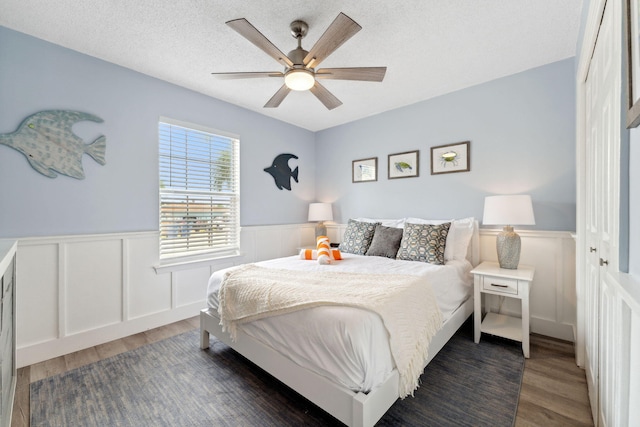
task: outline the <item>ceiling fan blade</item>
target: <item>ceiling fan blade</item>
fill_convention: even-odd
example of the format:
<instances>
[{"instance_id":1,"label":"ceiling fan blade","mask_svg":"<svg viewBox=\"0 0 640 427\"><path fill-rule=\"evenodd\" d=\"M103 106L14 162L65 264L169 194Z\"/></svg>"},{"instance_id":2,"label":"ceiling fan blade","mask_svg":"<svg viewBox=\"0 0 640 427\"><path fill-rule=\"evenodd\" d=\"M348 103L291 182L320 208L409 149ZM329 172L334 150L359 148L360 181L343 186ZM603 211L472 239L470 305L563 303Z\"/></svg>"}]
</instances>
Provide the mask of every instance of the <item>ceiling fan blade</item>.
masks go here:
<instances>
[{"instance_id":1,"label":"ceiling fan blade","mask_svg":"<svg viewBox=\"0 0 640 427\"><path fill-rule=\"evenodd\" d=\"M264 108L274 108L278 107L291 90L285 85L283 85L272 97L264 106Z\"/></svg>"},{"instance_id":2,"label":"ceiling fan blade","mask_svg":"<svg viewBox=\"0 0 640 427\"><path fill-rule=\"evenodd\" d=\"M311 49L302 62L310 68L314 68L322 61L333 52L362 28L362 27L346 15L344 13L340 13Z\"/></svg>"},{"instance_id":3,"label":"ceiling fan blade","mask_svg":"<svg viewBox=\"0 0 640 427\"><path fill-rule=\"evenodd\" d=\"M317 70L315 74L316 78L321 79L352 80L381 82L384 78L386 71L386 67L352 67L350 68L325 68Z\"/></svg>"},{"instance_id":4,"label":"ceiling fan blade","mask_svg":"<svg viewBox=\"0 0 640 427\"><path fill-rule=\"evenodd\" d=\"M283 77L285 73L279 72L223 72L219 73L210 73L213 75L221 79L238 79L255 78L278 77Z\"/></svg>"},{"instance_id":5,"label":"ceiling fan blade","mask_svg":"<svg viewBox=\"0 0 640 427\"><path fill-rule=\"evenodd\" d=\"M294 66L293 65L292 61L282 52L258 30L244 18L239 18L241 19L232 20L225 23L233 29L277 61L288 67Z\"/></svg>"},{"instance_id":6,"label":"ceiling fan blade","mask_svg":"<svg viewBox=\"0 0 640 427\"><path fill-rule=\"evenodd\" d=\"M317 81L316 81L314 85L310 90L325 106L327 109L331 110L342 105L342 102Z\"/></svg>"}]
</instances>

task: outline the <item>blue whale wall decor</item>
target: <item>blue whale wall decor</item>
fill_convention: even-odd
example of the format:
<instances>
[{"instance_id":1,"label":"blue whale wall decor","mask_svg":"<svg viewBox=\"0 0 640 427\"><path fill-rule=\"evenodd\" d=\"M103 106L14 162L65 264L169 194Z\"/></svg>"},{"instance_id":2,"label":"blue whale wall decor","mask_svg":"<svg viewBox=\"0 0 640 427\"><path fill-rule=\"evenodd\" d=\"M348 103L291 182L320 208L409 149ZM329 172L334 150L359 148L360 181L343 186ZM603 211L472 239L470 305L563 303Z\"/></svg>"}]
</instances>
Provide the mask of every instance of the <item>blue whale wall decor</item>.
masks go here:
<instances>
[{"instance_id":1,"label":"blue whale wall decor","mask_svg":"<svg viewBox=\"0 0 640 427\"><path fill-rule=\"evenodd\" d=\"M71 130L75 123L83 121L104 122L101 118L88 113L64 110L46 110L34 114L28 117L23 121L15 132L6 134L0 134L0 144L6 145L24 154L31 166L40 173L50 178L57 178L57 172L78 179L84 179L85 175L82 164L82 156L86 153L101 165L105 165L106 138L101 136L91 143L87 144Z\"/></svg>"}]
</instances>

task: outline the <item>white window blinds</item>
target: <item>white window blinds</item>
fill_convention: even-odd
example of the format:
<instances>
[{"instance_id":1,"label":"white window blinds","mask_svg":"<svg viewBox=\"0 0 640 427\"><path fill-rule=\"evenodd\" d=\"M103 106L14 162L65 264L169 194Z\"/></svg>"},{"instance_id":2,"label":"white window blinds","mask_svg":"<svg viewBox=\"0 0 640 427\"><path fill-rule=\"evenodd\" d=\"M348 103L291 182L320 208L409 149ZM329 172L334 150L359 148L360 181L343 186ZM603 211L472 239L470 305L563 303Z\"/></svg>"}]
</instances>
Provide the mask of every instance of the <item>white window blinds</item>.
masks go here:
<instances>
[{"instance_id":1,"label":"white window blinds","mask_svg":"<svg viewBox=\"0 0 640 427\"><path fill-rule=\"evenodd\" d=\"M182 124L162 118L159 124L160 218L160 258L199 255L223 256L239 252L239 139L221 135L193 125Z\"/></svg>"}]
</instances>

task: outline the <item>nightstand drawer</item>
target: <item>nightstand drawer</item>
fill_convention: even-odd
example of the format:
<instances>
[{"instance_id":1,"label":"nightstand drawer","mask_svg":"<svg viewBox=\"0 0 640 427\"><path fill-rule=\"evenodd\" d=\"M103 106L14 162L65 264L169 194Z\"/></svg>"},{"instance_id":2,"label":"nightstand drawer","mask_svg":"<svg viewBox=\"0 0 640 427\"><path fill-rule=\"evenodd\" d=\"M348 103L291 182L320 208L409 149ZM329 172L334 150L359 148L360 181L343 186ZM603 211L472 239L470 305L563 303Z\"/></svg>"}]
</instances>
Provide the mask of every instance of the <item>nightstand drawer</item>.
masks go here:
<instances>
[{"instance_id":1,"label":"nightstand drawer","mask_svg":"<svg viewBox=\"0 0 640 427\"><path fill-rule=\"evenodd\" d=\"M483 285L482 289L488 291L513 295L518 295L518 282L517 280L501 278L497 277L485 276L483 278Z\"/></svg>"}]
</instances>

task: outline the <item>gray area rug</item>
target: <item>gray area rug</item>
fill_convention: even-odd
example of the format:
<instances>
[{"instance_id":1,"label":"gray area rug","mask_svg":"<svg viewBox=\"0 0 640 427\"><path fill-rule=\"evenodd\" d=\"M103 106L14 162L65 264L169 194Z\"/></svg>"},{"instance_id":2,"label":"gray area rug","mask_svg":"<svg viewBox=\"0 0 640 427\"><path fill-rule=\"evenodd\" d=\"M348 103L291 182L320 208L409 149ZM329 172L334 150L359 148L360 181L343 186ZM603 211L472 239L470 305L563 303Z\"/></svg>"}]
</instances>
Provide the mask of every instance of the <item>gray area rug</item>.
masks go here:
<instances>
[{"instance_id":1,"label":"gray area rug","mask_svg":"<svg viewBox=\"0 0 640 427\"><path fill-rule=\"evenodd\" d=\"M31 426L323 426L342 425L338 421L211 336L211 349L199 350L199 332L192 331L31 384ZM377 426L512 426L516 413L524 363L519 343L486 336L477 345L473 343L472 323L468 320L430 364L421 377L422 384L413 397L397 401L379 422Z\"/></svg>"}]
</instances>

